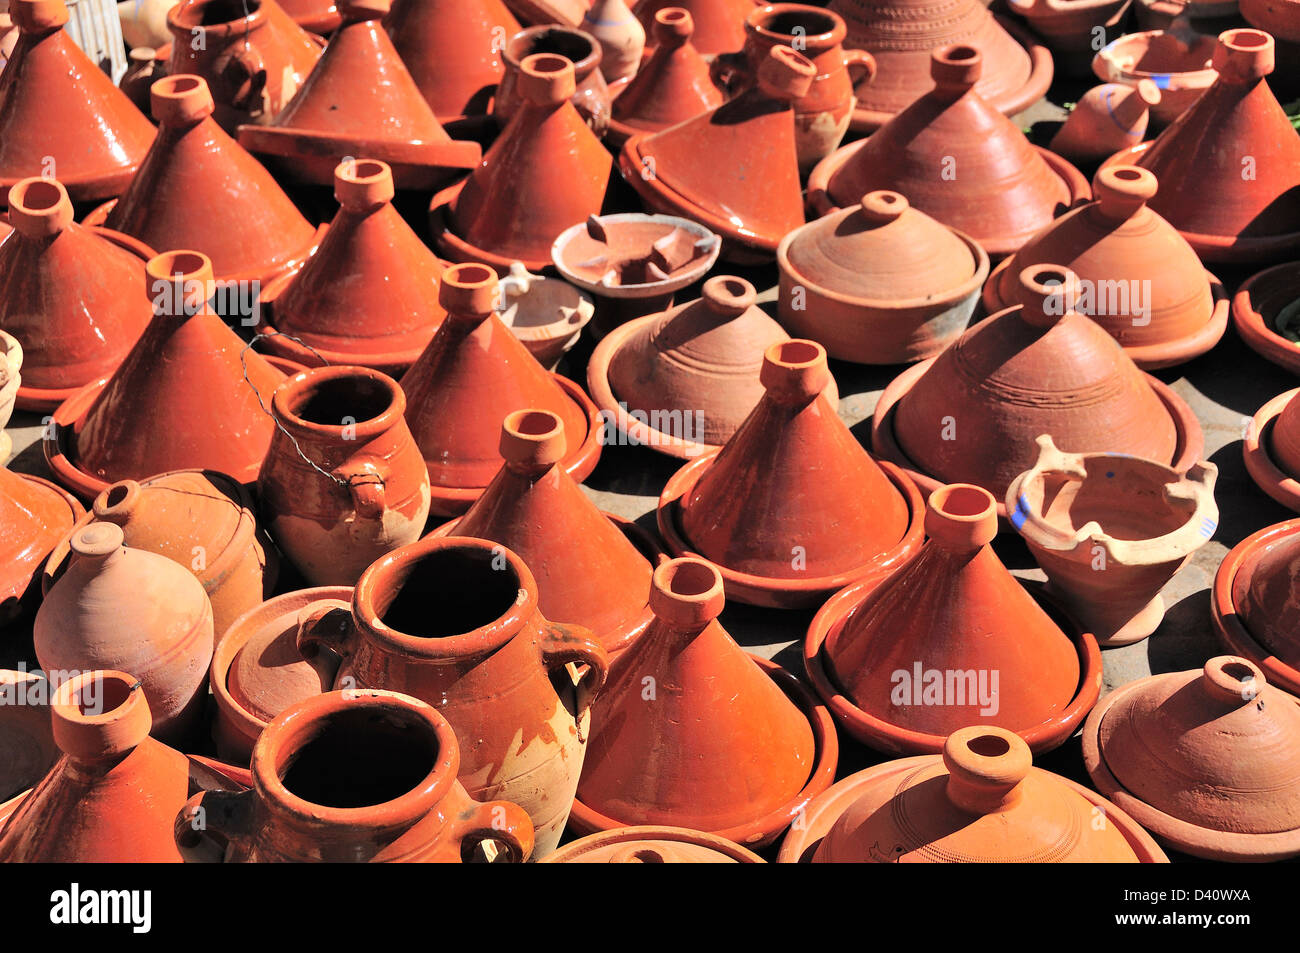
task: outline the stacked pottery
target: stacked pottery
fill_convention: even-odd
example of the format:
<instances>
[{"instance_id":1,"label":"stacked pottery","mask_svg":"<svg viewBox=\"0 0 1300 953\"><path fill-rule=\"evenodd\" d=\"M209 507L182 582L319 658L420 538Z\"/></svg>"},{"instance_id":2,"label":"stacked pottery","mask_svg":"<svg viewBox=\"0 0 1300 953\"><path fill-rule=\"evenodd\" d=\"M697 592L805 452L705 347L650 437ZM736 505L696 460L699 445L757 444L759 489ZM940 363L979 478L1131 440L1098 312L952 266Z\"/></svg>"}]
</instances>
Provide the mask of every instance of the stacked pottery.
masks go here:
<instances>
[{"instance_id":1,"label":"stacked pottery","mask_svg":"<svg viewBox=\"0 0 1300 953\"><path fill-rule=\"evenodd\" d=\"M1245 656L1264 671L1270 683L1295 695L1300 695L1300 607L1296 597L1296 580L1300 573L1300 520L1293 519L1261 530L1246 538L1229 552L1218 569L1211 592L1211 604L1214 626L1222 642L1233 652Z\"/></svg>"},{"instance_id":2,"label":"stacked pottery","mask_svg":"<svg viewBox=\"0 0 1300 953\"><path fill-rule=\"evenodd\" d=\"M634 826L599 832L570 842L545 858L544 863L622 864L629 863L764 863L764 859L742 846L714 835L683 828L656 826Z\"/></svg>"},{"instance_id":3,"label":"stacked pottery","mask_svg":"<svg viewBox=\"0 0 1300 953\"><path fill-rule=\"evenodd\" d=\"M0 468L0 567L0 625L8 625L39 603L39 585L33 583L60 539L84 513L82 506L69 494L46 480Z\"/></svg>"},{"instance_id":4,"label":"stacked pottery","mask_svg":"<svg viewBox=\"0 0 1300 953\"><path fill-rule=\"evenodd\" d=\"M1300 373L1300 300L1300 263L1291 262L1273 267L1252 276L1240 286L1232 302L1233 323L1243 341L1256 352L1268 360L1295 373Z\"/></svg>"},{"instance_id":5,"label":"stacked pottery","mask_svg":"<svg viewBox=\"0 0 1300 953\"><path fill-rule=\"evenodd\" d=\"M1154 82L1160 87L1160 100L1150 108L1152 119L1160 125L1169 125L1200 98L1218 76L1212 60L1216 44L1214 37L1186 29L1166 32L1162 30L1128 34L1112 41L1094 56L1092 67L1094 74L1106 83L1139 88L1143 82ZM1124 148L1138 144L1124 143Z\"/></svg>"},{"instance_id":6,"label":"stacked pottery","mask_svg":"<svg viewBox=\"0 0 1300 953\"><path fill-rule=\"evenodd\" d=\"M1300 513L1300 399L1300 387L1286 391L1266 402L1249 423L1242 444L1243 456L1247 471L1257 486L1278 503Z\"/></svg>"},{"instance_id":7,"label":"stacked pottery","mask_svg":"<svg viewBox=\"0 0 1300 953\"><path fill-rule=\"evenodd\" d=\"M1050 150L1081 167L1098 164L1115 152L1144 141L1153 108L1162 101L1162 91L1152 79L1140 79L1134 87L1116 83L1106 83L1088 90L1078 101L1049 143Z\"/></svg>"},{"instance_id":8,"label":"stacked pottery","mask_svg":"<svg viewBox=\"0 0 1300 953\"><path fill-rule=\"evenodd\" d=\"M602 48L594 36L581 30L561 25L541 25L527 28L512 36L501 51L506 68L492 104L492 117L503 130L529 100L520 85L524 61L530 56L541 53L562 57L572 64L574 72L574 85L565 95L591 132L598 138L603 138L609 124L611 108L610 92L601 72Z\"/></svg>"},{"instance_id":9,"label":"stacked pottery","mask_svg":"<svg viewBox=\"0 0 1300 953\"><path fill-rule=\"evenodd\" d=\"M739 49L745 40L744 25L747 15L754 9L751 0L638 0L633 10L652 41L656 38L652 28L658 13L664 9L674 7L683 9L690 15L696 31L692 41L700 53L709 57Z\"/></svg>"},{"instance_id":10,"label":"stacked pottery","mask_svg":"<svg viewBox=\"0 0 1300 953\"><path fill-rule=\"evenodd\" d=\"M583 18L581 28L597 40L601 48L600 71L609 85L624 84L636 74L641 62L646 40L646 30L630 11L624 0L595 0Z\"/></svg>"},{"instance_id":11,"label":"stacked pottery","mask_svg":"<svg viewBox=\"0 0 1300 953\"><path fill-rule=\"evenodd\" d=\"M501 279L499 308L502 321L527 348L544 368L553 371L564 354L576 345L583 329L594 315L595 307L590 297L563 280L532 274L519 262L514 262L506 278Z\"/></svg>"}]
</instances>

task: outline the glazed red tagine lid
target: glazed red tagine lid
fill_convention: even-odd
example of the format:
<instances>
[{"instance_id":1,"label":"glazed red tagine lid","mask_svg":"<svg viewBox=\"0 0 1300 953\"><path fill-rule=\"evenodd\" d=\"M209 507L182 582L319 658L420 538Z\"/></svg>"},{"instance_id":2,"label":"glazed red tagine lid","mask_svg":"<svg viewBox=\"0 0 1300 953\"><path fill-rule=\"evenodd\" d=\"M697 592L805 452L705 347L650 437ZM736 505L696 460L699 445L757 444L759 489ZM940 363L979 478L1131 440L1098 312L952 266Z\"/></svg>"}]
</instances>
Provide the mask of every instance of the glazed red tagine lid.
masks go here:
<instances>
[{"instance_id":1,"label":"glazed red tagine lid","mask_svg":"<svg viewBox=\"0 0 1300 953\"><path fill-rule=\"evenodd\" d=\"M661 534L674 554L700 556L715 561L726 580L729 598L755 605L789 608L815 606L837 589L862 577L878 577L915 555L922 541L922 497L896 466L878 463L862 448L824 396L829 373L824 349L813 341L793 340L769 346L760 372L765 394L728 443L720 450L690 462L667 482L656 513Z\"/></svg>"},{"instance_id":2,"label":"glazed red tagine lid","mask_svg":"<svg viewBox=\"0 0 1300 953\"><path fill-rule=\"evenodd\" d=\"M977 240L991 257L1010 255L1061 212L1091 195L1087 181L1067 160L1032 145L1020 129L983 99L976 85L985 67L986 53L971 45L954 45L933 51L930 70L935 86L865 140L842 147L815 166L808 183L809 204L819 214L854 205L867 193L884 188L904 194L913 207Z\"/></svg>"},{"instance_id":3,"label":"glazed red tagine lid","mask_svg":"<svg viewBox=\"0 0 1300 953\"><path fill-rule=\"evenodd\" d=\"M809 804L804 825L787 836L777 860L783 863L1167 863L1168 859L1151 837L1127 814L1090 790L1063 777L1033 766L1030 748L1019 735L994 726L969 726L953 731L944 741L941 753L889 761L846 778Z\"/></svg>"},{"instance_id":4,"label":"glazed red tagine lid","mask_svg":"<svg viewBox=\"0 0 1300 953\"><path fill-rule=\"evenodd\" d=\"M541 863L635 864L640 863L766 863L760 856L733 842L708 834L683 828L655 826L634 826L601 832L570 842L542 859Z\"/></svg>"},{"instance_id":5,"label":"glazed red tagine lid","mask_svg":"<svg viewBox=\"0 0 1300 953\"><path fill-rule=\"evenodd\" d=\"M1115 340L1096 322L1075 310L1081 287L1073 271L1047 263L1028 267L1020 273L1020 306L1001 311L970 328L939 356L906 370L887 387L877 406L871 431L875 453L904 467L926 493L946 482L973 482L1003 499L1012 480L1033 465L1038 455L1037 436L1049 432L1064 451L1126 453L1169 465L1183 473L1199 459L1204 444L1200 425L1191 410L1167 385L1140 371Z\"/></svg>"},{"instance_id":6,"label":"glazed red tagine lid","mask_svg":"<svg viewBox=\"0 0 1300 953\"><path fill-rule=\"evenodd\" d=\"M562 419L552 411L525 409L508 414L502 425L499 448L505 464L463 518L439 528L435 535L467 536L499 542L521 557L537 579L540 609L548 620L587 627L608 652L621 651L643 632L652 618L647 603L652 567L645 551L655 554L657 547L634 525L600 512L559 464L567 449Z\"/></svg>"},{"instance_id":7,"label":"glazed red tagine lid","mask_svg":"<svg viewBox=\"0 0 1300 953\"><path fill-rule=\"evenodd\" d=\"M755 87L707 113L655 133L640 133L629 138L619 155L620 172L652 210L685 216L699 222L725 238L723 257L742 264L770 262L783 235L804 223L801 188L796 153L793 101L807 93L817 72L812 62L789 47L776 46L759 67Z\"/></svg>"},{"instance_id":8,"label":"glazed red tagine lid","mask_svg":"<svg viewBox=\"0 0 1300 953\"><path fill-rule=\"evenodd\" d=\"M1277 502L1293 511L1300 512L1300 399L1300 387L1283 392L1265 403L1249 423L1242 444L1244 463L1251 478L1260 489Z\"/></svg>"},{"instance_id":9,"label":"glazed red tagine lid","mask_svg":"<svg viewBox=\"0 0 1300 953\"><path fill-rule=\"evenodd\" d=\"M46 457L58 480L84 497L92 498L116 480L145 478L171 470L194 468L218 470L245 484L255 481L275 424L265 409L285 373L252 350L212 311L209 302L215 292L211 260L196 251L176 251L159 255L147 264L146 290L155 301L155 316L112 378L88 385L60 406L44 444Z\"/></svg>"},{"instance_id":10,"label":"glazed red tagine lid","mask_svg":"<svg viewBox=\"0 0 1300 953\"><path fill-rule=\"evenodd\" d=\"M447 134L399 57L381 22L390 5L389 0L344 0L339 4L344 23L327 44L325 52L295 95L269 125L244 125L239 128L240 145L271 160L284 176L301 182L330 185L334 169L344 158L363 157L387 161L397 186L403 189L436 189L478 164L482 151L477 143L455 141ZM358 77L373 77L373 82L358 83Z\"/></svg>"},{"instance_id":11,"label":"glazed red tagine lid","mask_svg":"<svg viewBox=\"0 0 1300 953\"><path fill-rule=\"evenodd\" d=\"M708 57L741 49L745 39L744 21L755 5L749 0L637 0L633 10L647 33L647 52L651 52L658 42L654 27L659 11L674 7L683 9L690 15L695 27L691 42L700 53Z\"/></svg>"},{"instance_id":12,"label":"glazed red tagine lid","mask_svg":"<svg viewBox=\"0 0 1300 953\"><path fill-rule=\"evenodd\" d=\"M1074 732L1098 698L1101 682L1101 654L1092 634L1068 635L1061 628L1060 615L1047 612L1009 572L989 546L998 529L994 497L981 487L956 483L931 493L925 517L927 539L918 556L885 578L847 587L826 603L813 620L805 642L805 663L815 688L850 735L877 749L905 754L938 752L948 734L970 724L993 725L1015 732L1038 753L1060 745Z\"/></svg>"},{"instance_id":13,"label":"glazed red tagine lid","mask_svg":"<svg viewBox=\"0 0 1300 953\"><path fill-rule=\"evenodd\" d=\"M555 413L564 424L565 450L559 465L576 481L584 480L594 469L600 453L601 422L597 410L577 384L546 371L494 312L498 281L495 272L483 263L448 266L439 289L439 301L448 314L426 349L400 381L407 398L406 420L428 466L432 490L431 514L449 516L462 514L492 481L501 465L499 443L502 422L509 413L526 407Z\"/></svg>"},{"instance_id":14,"label":"glazed red tagine lid","mask_svg":"<svg viewBox=\"0 0 1300 953\"><path fill-rule=\"evenodd\" d=\"M830 786L839 752L829 716L795 678L778 666L745 653L716 620L725 605L722 575L704 559L684 558L667 562L656 568L649 597L655 620L632 646L612 662L605 687L593 706L588 749L569 824L582 834L632 825L669 825L705 831L752 848L771 842L795 819L809 799ZM654 691L654 700L647 703L646 690Z\"/></svg>"},{"instance_id":15,"label":"glazed red tagine lid","mask_svg":"<svg viewBox=\"0 0 1300 953\"><path fill-rule=\"evenodd\" d=\"M6 190L26 177L56 175L76 202L104 199L120 194L136 171L154 139L154 128L100 68L80 49L65 29L70 14L61 0L12 0L8 12L21 33L0 79L0 189Z\"/></svg>"},{"instance_id":16,"label":"glazed red tagine lid","mask_svg":"<svg viewBox=\"0 0 1300 953\"><path fill-rule=\"evenodd\" d=\"M1275 41L1267 32L1251 29L1235 29L1221 33L1212 61L1219 77L1200 98L1153 142L1119 153L1110 161L1132 161L1156 174L1161 186L1150 206L1171 222L1206 262L1263 263L1293 257L1300 247L1300 139L1266 81L1275 68Z\"/></svg>"},{"instance_id":17,"label":"glazed red tagine lid","mask_svg":"<svg viewBox=\"0 0 1300 953\"><path fill-rule=\"evenodd\" d=\"M326 364L356 364L391 374L402 374L425 348L445 313L436 298L444 263L429 250L391 204L395 188L390 166L374 158L341 162L334 172L334 195L341 206L319 246L300 270L275 280L262 294L263 346L269 351L307 366Z\"/></svg>"},{"instance_id":18,"label":"glazed red tagine lid","mask_svg":"<svg viewBox=\"0 0 1300 953\"><path fill-rule=\"evenodd\" d=\"M1081 300L1076 306L1111 334L1140 368L1153 369L1182 363L1208 351L1220 340L1227 324L1229 301L1222 284L1203 268L1194 250L1164 218L1148 206L1159 190L1155 174L1136 166L1113 165L1098 172L1092 185L1096 201L1072 210L1052 222L997 268L983 293L983 304L990 314L1015 304L1018 272L1031 265L1057 263L1074 271L1081 281Z\"/></svg>"},{"instance_id":19,"label":"glazed red tagine lid","mask_svg":"<svg viewBox=\"0 0 1300 953\"><path fill-rule=\"evenodd\" d=\"M1211 860L1268 861L1300 855L1300 701L1268 683L1262 670L1244 657L1221 656L1208 660L1203 669L1155 675L1126 684L1106 697L1089 718L1083 734L1083 756L1094 786L1165 843L1178 850Z\"/></svg>"},{"instance_id":20,"label":"glazed red tagine lid","mask_svg":"<svg viewBox=\"0 0 1300 953\"><path fill-rule=\"evenodd\" d=\"M16 403L20 410L49 411L83 386L114 372L153 314L142 284L144 264L155 253L143 244L120 234L76 224L69 194L60 181L28 177L10 188L8 217L15 232L0 244L0 327L20 340L24 352Z\"/></svg>"},{"instance_id":21,"label":"glazed red tagine lid","mask_svg":"<svg viewBox=\"0 0 1300 953\"><path fill-rule=\"evenodd\" d=\"M613 161L569 100L575 89L573 62L555 53L533 53L521 61L518 90L525 101L468 179L434 196L430 205L432 229L439 251L455 262L489 262L503 275L516 260L537 273L551 266L550 249L557 236L571 225L601 211Z\"/></svg>"},{"instance_id":22,"label":"glazed red tagine lid","mask_svg":"<svg viewBox=\"0 0 1300 953\"><path fill-rule=\"evenodd\" d=\"M47 558L62 537L84 513L82 506L66 492L43 479L0 468L0 563L4 568L0 578L0 624L8 624L38 598L38 589L33 584Z\"/></svg>"},{"instance_id":23,"label":"glazed red tagine lid","mask_svg":"<svg viewBox=\"0 0 1300 953\"><path fill-rule=\"evenodd\" d=\"M1238 334L1247 345L1266 359L1300 375L1300 262L1289 262L1265 270L1250 277L1238 290L1232 301L1232 318Z\"/></svg>"}]
</instances>

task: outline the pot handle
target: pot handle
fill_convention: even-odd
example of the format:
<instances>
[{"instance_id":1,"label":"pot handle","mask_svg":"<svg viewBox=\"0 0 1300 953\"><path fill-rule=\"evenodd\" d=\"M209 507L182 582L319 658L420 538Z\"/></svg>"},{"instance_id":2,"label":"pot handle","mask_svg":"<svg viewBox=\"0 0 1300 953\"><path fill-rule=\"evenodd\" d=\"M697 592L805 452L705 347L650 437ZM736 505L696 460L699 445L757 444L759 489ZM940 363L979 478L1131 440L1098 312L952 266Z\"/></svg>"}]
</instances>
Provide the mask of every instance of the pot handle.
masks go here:
<instances>
[{"instance_id":1,"label":"pot handle","mask_svg":"<svg viewBox=\"0 0 1300 953\"><path fill-rule=\"evenodd\" d=\"M356 632L352 619L351 605L341 600L325 599L309 604L299 611L297 618L296 646L304 659L314 663L319 661L323 650L336 657L341 662L351 656L353 642ZM324 681L332 685L335 679L332 675Z\"/></svg>"},{"instance_id":2,"label":"pot handle","mask_svg":"<svg viewBox=\"0 0 1300 953\"><path fill-rule=\"evenodd\" d=\"M335 470L333 475L346 483L355 509L359 517L370 520L380 519L386 510L386 485L391 471L385 461L372 459L360 461L352 462Z\"/></svg>"},{"instance_id":3,"label":"pot handle","mask_svg":"<svg viewBox=\"0 0 1300 953\"><path fill-rule=\"evenodd\" d=\"M226 90L230 93L230 104L238 110L250 110L258 101L266 84L267 74L265 62L259 52L246 41L228 55L219 58L215 64L216 72Z\"/></svg>"},{"instance_id":4,"label":"pot handle","mask_svg":"<svg viewBox=\"0 0 1300 953\"><path fill-rule=\"evenodd\" d=\"M852 88L871 83L877 75L878 67L875 59L867 50L847 49L843 51L845 68L850 74L850 80ZM855 69L862 71L862 78L854 80L852 74Z\"/></svg>"},{"instance_id":5,"label":"pot handle","mask_svg":"<svg viewBox=\"0 0 1300 953\"><path fill-rule=\"evenodd\" d=\"M456 820L454 827L455 836L462 846L462 855L466 844L472 846L485 840L491 840L504 845L508 855L503 862L516 863L526 862L531 855L534 844L534 826L530 817L520 806L508 801L493 801L475 805L473 812Z\"/></svg>"},{"instance_id":6,"label":"pot handle","mask_svg":"<svg viewBox=\"0 0 1300 953\"><path fill-rule=\"evenodd\" d=\"M222 791L202 791L191 797L177 814L174 824L174 841L184 861L192 863L223 863L230 846L249 839L255 830L254 821L256 794L252 789L238 792Z\"/></svg>"},{"instance_id":7,"label":"pot handle","mask_svg":"<svg viewBox=\"0 0 1300 953\"><path fill-rule=\"evenodd\" d=\"M606 650L590 636L590 630L577 626L548 623L540 644L543 663L550 673L555 674L557 670L571 663L581 666L577 682L576 717L579 724L603 686L608 675L609 659ZM585 740L579 725L579 740Z\"/></svg>"}]
</instances>

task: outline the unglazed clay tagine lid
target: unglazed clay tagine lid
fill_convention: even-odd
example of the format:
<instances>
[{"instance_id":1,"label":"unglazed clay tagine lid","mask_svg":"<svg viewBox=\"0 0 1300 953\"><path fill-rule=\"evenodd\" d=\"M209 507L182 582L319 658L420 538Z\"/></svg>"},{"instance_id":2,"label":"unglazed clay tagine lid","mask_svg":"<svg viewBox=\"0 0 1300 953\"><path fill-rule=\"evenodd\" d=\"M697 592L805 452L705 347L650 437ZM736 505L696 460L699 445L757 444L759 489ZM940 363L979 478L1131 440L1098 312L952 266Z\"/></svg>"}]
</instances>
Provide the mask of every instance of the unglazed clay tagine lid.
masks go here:
<instances>
[{"instance_id":1,"label":"unglazed clay tagine lid","mask_svg":"<svg viewBox=\"0 0 1300 953\"><path fill-rule=\"evenodd\" d=\"M1179 850L1212 860L1267 861L1300 855L1300 700L1268 684L1261 669L1243 657L1221 656L1208 660L1203 669L1151 676L1122 686L1103 700L1084 725L1083 748L1084 761L1095 786L1161 840Z\"/></svg>"},{"instance_id":2,"label":"unglazed clay tagine lid","mask_svg":"<svg viewBox=\"0 0 1300 953\"><path fill-rule=\"evenodd\" d=\"M39 597L39 587L34 583L49 555L86 511L70 493L44 479L0 468L0 567L0 624L7 624L21 615L29 606L34 607Z\"/></svg>"},{"instance_id":3,"label":"unglazed clay tagine lid","mask_svg":"<svg viewBox=\"0 0 1300 953\"><path fill-rule=\"evenodd\" d=\"M766 863L760 856L733 842L707 833L674 827L637 826L596 833L571 842L542 859L540 863Z\"/></svg>"},{"instance_id":4,"label":"unglazed clay tagine lid","mask_svg":"<svg viewBox=\"0 0 1300 953\"><path fill-rule=\"evenodd\" d=\"M1300 387L1285 392L1266 402L1254 416L1247 427L1242 444L1243 460L1253 482L1271 498L1291 510L1300 512L1300 399Z\"/></svg>"},{"instance_id":5,"label":"unglazed clay tagine lid","mask_svg":"<svg viewBox=\"0 0 1300 953\"><path fill-rule=\"evenodd\" d=\"M1300 519L1292 519L1261 530L1246 538L1228 553L1217 571L1211 591L1211 610L1215 629L1222 642L1232 651L1246 657L1263 671L1270 683L1295 695L1300 695L1300 602L1296 580L1300 575Z\"/></svg>"},{"instance_id":6,"label":"unglazed clay tagine lid","mask_svg":"<svg viewBox=\"0 0 1300 953\"><path fill-rule=\"evenodd\" d=\"M1238 290L1232 301L1232 319L1239 335L1249 347L1268 360L1300 375L1300 262L1290 262L1269 268L1250 277Z\"/></svg>"},{"instance_id":7,"label":"unglazed clay tagine lid","mask_svg":"<svg viewBox=\"0 0 1300 953\"><path fill-rule=\"evenodd\" d=\"M1166 863L1169 859L1133 818L1097 794L1065 778L1032 766L1031 750L1019 736L1000 728L975 726L958 729L946 738L941 753L886 762L844 779L808 804L802 825L786 836L777 859L782 863L1071 863L1075 862Z\"/></svg>"},{"instance_id":8,"label":"unglazed clay tagine lid","mask_svg":"<svg viewBox=\"0 0 1300 953\"><path fill-rule=\"evenodd\" d=\"M552 261L561 275L575 285L603 298L634 298L673 294L706 274L716 261L721 247L720 237L694 221L674 216L639 213L620 213L592 217L563 231L552 246Z\"/></svg>"}]
</instances>

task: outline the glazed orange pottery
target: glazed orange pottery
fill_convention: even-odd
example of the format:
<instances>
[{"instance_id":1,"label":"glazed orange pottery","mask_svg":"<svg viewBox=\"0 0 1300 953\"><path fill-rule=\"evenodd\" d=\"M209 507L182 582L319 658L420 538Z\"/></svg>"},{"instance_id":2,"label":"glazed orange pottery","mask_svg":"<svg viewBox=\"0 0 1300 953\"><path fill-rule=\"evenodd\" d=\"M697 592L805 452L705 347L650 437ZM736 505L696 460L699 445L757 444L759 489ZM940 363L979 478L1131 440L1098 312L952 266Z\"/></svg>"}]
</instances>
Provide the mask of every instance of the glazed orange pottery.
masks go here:
<instances>
[{"instance_id":1,"label":"glazed orange pottery","mask_svg":"<svg viewBox=\"0 0 1300 953\"><path fill-rule=\"evenodd\" d=\"M54 767L30 792L0 831L0 861L56 863L160 863L181 861L172 839L172 820L189 796L189 763L184 755L149 736L152 719L146 695L137 677L118 671L87 671L63 682L50 705L54 739L63 755Z\"/></svg>"},{"instance_id":2,"label":"glazed orange pottery","mask_svg":"<svg viewBox=\"0 0 1300 953\"><path fill-rule=\"evenodd\" d=\"M611 654L623 650L643 632L652 618L646 600L652 568L648 557L657 559L657 546L634 524L600 512L559 464L565 449L565 436L560 416L548 411L525 409L508 414L501 428L500 453L506 463L465 516L438 529L435 534L487 539L508 547L523 559L538 582L540 608L547 619L584 626Z\"/></svg>"},{"instance_id":3,"label":"glazed orange pottery","mask_svg":"<svg viewBox=\"0 0 1300 953\"><path fill-rule=\"evenodd\" d=\"M744 23L754 4L749 0L638 0L633 10L645 29L650 42L647 48L653 49L658 39L652 28L657 16L662 9L675 7L686 10L696 26L692 42L702 55L711 56L739 49L745 40Z\"/></svg>"},{"instance_id":4,"label":"glazed orange pottery","mask_svg":"<svg viewBox=\"0 0 1300 953\"><path fill-rule=\"evenodd\" d=\"M151 125L63 28L70 16L62 0L12 0L8 10L21 32L0 79L0 188L6 192L21 179L36 176L59 179L75 203L105 199L120 194L140 165L155 135Z\"/></svg>"},{"instance_id":5,"label":"glazed orange pottery","mask_svg":"<svg viewBox=\"0 0 1300 953\"><path fill-rule=\"evenodd\" d=\"M0 669L0 831L4 825L4 806L16 797L20 799L46 775L58 760L61 754L53 738L50 703L54 689L43 673L20 670Z\"/></svg>"},{"instance_id":6,"label":"glazed orange pottery","mask_svg":"<svg viewBox=\"0 0 1300 953\"><path fill-rule=\"evenodd\" d=\"M461 760L456 737L447 720L429 705L401 693L352 689L319 695L294 704L272 722L257 741L252 758L253 788L239 792L204 792L192 797L174 819L175 840L186 859L234 862L368 862L455 863L471 860L478 845L490 840L512 863L528 860L533 846L533 828L526 812L506 800L482 803L472 800L456 777Z\"/></svg>"},{"instance_id":7,"label":"glazed orange pottery","mask_svg":"<svg viewBox=\"0 0 1300 953\"><path fill-rule=\"evenodd\" d=\"M804 824L790 833L781 846L778 863L1168 863L1168 857L1133 818L1092 791L1068 779L1032 766L1031 750L1017 734L991 726L969 726L949 734L940 753L889 761L845 778L808 805Z\"/></svg>"},{"instance_id":8,"label":"glazed orange pottery","mask_svg":"<svg viewBox=\"0 0 1300 953\"><path fill-rule=\"evenodd\" d=\"M34 581L62 536L84 514L84 509L70 494L46 480L0 467L0 567L0 624L8 625L39 602L39 587Z\"/></svg>"},{"instance_id":9,"label":"glazed orange pottery","mask_svg":"<svg viewBox=\"0 0 1300 953\"><path fill-rule=\"evenodd\" d=\"M328 37L339 26L341 19L335 0L278 0L280 6L299 27L317 36Z\"/></svg>"},{"instance_id":10,"label":"glazed orange pottery","mask_svg":"<svg viewBox=\"0 0 1300 953\"><path fill-rule=\"evenodd\" d=\"M1300 520L1293 519L1263 529L1249 536L1231 550L1220 565L1211 588L1211 608L1214 627L1221 641L1233 652L1246 657L1263 671L1270 683L1294 695L1300 695L1300 606L1297 602L1295 580L1300 574Z\"/></svg>"},{"instance_id":11,"label":"glazed orange pottery","mask_svg":"<svg viewBox=\"0 0 1300 953\"><path fill-rule=\"evenodd\" d=\"M760 375L766 393L723 449L692 461L669 480L659 500L658 526L670 550L679 555L699 555L716 563L727 583L728 598L750 604L782 608L812 607L852 580L879 577L914 556L921 542L921 497L912 483L895 466L878 464L858 443L823 395L829 375L824 349L809 340L791 340L767 348Z\"/></svg>"},{"instance_id":12,"label":"glazed orange pottery","mask_svg":"<svg viewBox=\"0 0 1300 953\"><path fill-rule=\"evenodd\" d=\"M751 848L771 843L832 780L839 752L829 715L809 697L797 680L773 663L760 660L742 650L716 620L724 606L723 578L714 566L699 558L669 560L655 570L649 600L655 619L638 641L612 663L606 689L592 708L591 750L578 787L570 826L582 834L630 825L670 825L708 832Z\"/></svg>"},{"instance_id":13,"label":"glazed orange pottery","mask_svg":"<svg viewBox=\"0 0 1300 953\"><path fill-rule=\"evenodd\" d=\"M760 856L733 842L702 832L682 828L655 826L634 826L599 832L570 842L544 859L544 863L621 864L652 863L766 863Z\"/></svg>"},{"instance_id":14,"label":"glazed orange pottery","mask_svg":"<svg viewBox=\"0 0 1300 953\"><path fill-rule=\"evenodd\" d=\"M1212 860L1266 862L1300 855L1300 700L1268 684L1261 669L1243 657L1221 656L1208 660L1203 669L1155 675L1125 685L1108 695L1088 719L1083 736L1083 759L1095 786L1162 841L1181 851Z\"/></svg>"},{"instance_id":15,"label":"glazed orange pottery","mask_svg":"<svg viewBox=\"0 0 1300 953\"><path fill-rule=\"evenodd\" d=\"M448 314L427 348L400 381L407 398L406 420L425 459L432 487L431 514L447 516L462 514L489 484L502 464L498 449L501 423L509 413L524 408L549 410L563 421L566 450L560 464L579 483L593 471L600 454L601 425L596 408L576 384L546 371L492 311L498 284L495 273L487 265L463 264L447 268L443 275L438 298Z\"/></svg>"},{"instance_id":16,"label":"glazed orange pottery","mask_svg":"<svg viewBox=\"0 0 1300 953\"><path fill-rule=\"evenodd\" d=\"M549 622L538 612L538 585L521 559L503 546L477 538L424 539L381 558L362 575L353 594L350 614L328 601L302 611L298 642L306 657L325 650L343 659L334 683L336 688L381 688L404 692L436 706L455 730L461 749L459 776L472 798L513 800L528 812L536 829L536 857L554 850L565 824L587 745L591 701L600 693L608 671L607 655L587 630Z\"/></svg>"},{"instance_id":17,"label":"glazed orange pottery","mask_svg":"<svg viewBox=\"0 0 1300 953\"><path fill-rule=\"evenodd\" d=\"M1241 339L1260 356L1295 373L1300 373L1300 323L1296 319L1300 312L1300 262L1289 262L1265 270L1252 276L1240 286L1232 302L1233 323Z\"/></svg>"},{"instance_id":18,"label":"glazed orange pottery","mask_svg":"<svg viewBox=\"0 0 1300 953\"><path fill-rule=\"evenodd\" d=\"M506 69L492 102L492 117L499 128L504 129L526 103L526 98L519 84L523 61L531 55L541 53L557 55L572 62L574 70L574 89L568 98L587 126L596 137L603 138L608 128L611 108L611 94L600 69L603 61L603 51L597 39L589 33L577 28L577 22L570 26L542 23L522 30L506 41L502 54Z\"/></svg>"},{"instance_id":19,"label":"glazed orange pottery","mask_svg":"<svg viewBox=\"0 0 1300 953\"><path fill-rule=\"evenodd\" d=\"M1115 152L1143 141L1147 131L1151 109L1161 101L1162 91L1153 79L1143 78L1133 87L1118 83L1106 83L1088 90L1078 101L1049 143L1050 150L1078 166L1099 163Z\"/></svg>"},{"instance_id":20,"label":"glazed orange pottery","mask_svg":"<svg viewBox=\"0 0 1300 953\"><path fill-rule=\"evenodd\" d=\"M866 193L882 189L901 192L913 207L977 240L992 258L1012 253L1053 218L1090 194L1086 179L1064 159L1031 144L1019 127L998 112L979 92L977 83L984 70L986 53L971 45L941 46L931 56L931 73L935 86L865 140L843 147L818 164L808 180L809 207L818 215L857 204Z\"/></svg>"}]
</instances>

